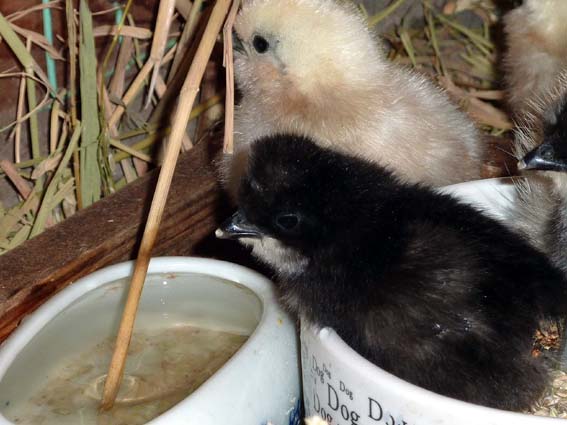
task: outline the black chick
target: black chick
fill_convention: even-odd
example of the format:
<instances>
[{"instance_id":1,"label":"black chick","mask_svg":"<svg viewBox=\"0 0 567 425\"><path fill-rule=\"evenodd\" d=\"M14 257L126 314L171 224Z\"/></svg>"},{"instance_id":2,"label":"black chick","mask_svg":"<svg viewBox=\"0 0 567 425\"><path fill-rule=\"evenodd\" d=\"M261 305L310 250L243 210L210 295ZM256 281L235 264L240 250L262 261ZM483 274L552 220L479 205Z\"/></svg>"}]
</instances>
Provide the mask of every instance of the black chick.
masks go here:
<instances>
[{"instance_id":1,"label":"black chick","mask_svg":"<svg viewBox=\"0 0 567 425\"><path fill-rule=\"evenodd\" d=\"M532 338L541 318L565 313L567 286L561 273L552 266L547 258L501 224L451 197L418 185L402 183L387 170L374 164L318 147L308 139L291 136L277 136L257 141L253 146L248 172L242 181L239 194L239 211L217 231L217 236L237 238L253 247L253 253L276 269L282 300L289 310L315 325L332 327L352 347L372 362L403 379L441 394L478 404L509 410L525 410L541 395L548 380L547 371L541 361L531 357Z\"/></svg>"}]
</instances>

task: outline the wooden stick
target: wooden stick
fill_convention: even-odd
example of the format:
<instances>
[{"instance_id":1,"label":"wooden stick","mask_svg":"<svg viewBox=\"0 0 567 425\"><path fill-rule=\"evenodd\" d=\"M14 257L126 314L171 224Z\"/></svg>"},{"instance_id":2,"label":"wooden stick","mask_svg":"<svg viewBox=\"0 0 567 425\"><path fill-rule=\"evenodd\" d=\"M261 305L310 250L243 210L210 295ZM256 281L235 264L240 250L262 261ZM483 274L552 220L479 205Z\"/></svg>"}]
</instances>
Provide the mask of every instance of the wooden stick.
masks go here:
<instances>
[{"instance_id":1,"label":"wooden stick","mask_svg":"<svg viewBox=\"0 0 567 425\"><path fill-rule=\"evenodd\" d=\"M193 104L198 93L201 80L207 63L230 6L232 0L217 0L192 64L181 90L173 122L169 146L159 176L133 274L129 292L119 329L115 348L105 384L101 406L104 411L112 407L118 391L123 372L137 309L148 267L153 246L156 239L159 226L166 202L169 189L182 141Z\"/></svg>"},{"instance_id":2,"label":"wooden stick","mask_svg":"<svg viewBox=\"0 0 567 425\"><path fill-rule=\"evenodd\" d=\"M234 0L223 30L224 46L224 65L226 69L226 85L225 108L225 128L223 150L225 154L233 154L234 112L234 83L233 60L232 31L233 26L239 6L240 0Z\"/></svg>"}]
</instances>

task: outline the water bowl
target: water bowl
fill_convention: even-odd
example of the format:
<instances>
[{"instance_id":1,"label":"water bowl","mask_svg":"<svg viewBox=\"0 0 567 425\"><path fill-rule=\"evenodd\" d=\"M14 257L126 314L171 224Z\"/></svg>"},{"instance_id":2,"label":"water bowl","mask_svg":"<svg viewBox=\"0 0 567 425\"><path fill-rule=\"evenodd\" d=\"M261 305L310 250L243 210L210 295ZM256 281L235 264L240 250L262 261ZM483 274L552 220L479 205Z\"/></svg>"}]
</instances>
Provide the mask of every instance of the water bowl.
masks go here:
<instances>
[{"instance_id":1,"label":"water bowl","mask_svg":"<svg viewBox=\"0 0 567 425\"><path fill-rule=\"evenodd\" d=\"M83 278L60 292L27 318L0 348L0 425L15 424L88 424L217 425L223 424L240 425L286 425L296 423L300 402L298 347L295 324L277 305L271 282L257 273L237 265L209 259L174 257L152 258L141 301L123 381L115 406L110 412L99 413L98 406L133 266L131 262L110 266Z\"/></svg>"}]
</instances>

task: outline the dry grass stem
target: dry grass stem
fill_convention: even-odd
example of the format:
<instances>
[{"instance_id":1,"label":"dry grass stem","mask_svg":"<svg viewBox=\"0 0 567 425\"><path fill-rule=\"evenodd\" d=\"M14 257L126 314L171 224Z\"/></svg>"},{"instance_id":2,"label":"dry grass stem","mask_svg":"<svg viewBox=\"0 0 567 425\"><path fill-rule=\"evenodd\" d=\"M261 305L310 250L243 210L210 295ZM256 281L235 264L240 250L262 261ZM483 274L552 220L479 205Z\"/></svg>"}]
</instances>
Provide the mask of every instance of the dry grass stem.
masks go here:
<instances>
[{"instance_id":1,"label":"dry grass stem","mask_svg":"<svg viewBox=\"0 0 567 425\"><path fill-rule=\"evenodd\" d=\"M125 84L127 65L134 51L133 42L130 37L124 37L120 48L113 75L110 82L108 91L113 96L120 98L123 96ZM113 112L114 108L112 108L111 113Z\"/></svg>"},{"instance_id":2,"label":"dry grass stem","mask_svg":"<svg viewBox=\"0 0 567 425\"><path fill-rule=\"evenodd\" d=\"M193 4L190 0L175 0L175 5L176 9L181 16L186 21L189 15Z\"/></svg>"},{"instance_id":3,"label":"dry grass stem","mask_svg":"<svg viewBox=\"0 0 567 425\"><path fill-rule=\"evenodd\" d=\"M52 105L51 117L50 122L50 148L49 150L50 154L53 154L57 148L58 136L59 132L60 106L59 102L55 101Z\"/></svg>"},{"instance_id":4,"label":"dry grass stem","mask_svg":"<svg viewBox=\"0 0 567 425\"><path fill-rule=\"evenodd\" d=\"M168 82L175 75L181 62L183 54L186 54L189 44L192 40L195 33L201 12L203 0L195 0L189 14L182 32L177 44L177 47L171 68L169 72Z\"/></svg>"},{"instance_id":5,"label":"dry grass stem","mask_svg":"<svg viewBox=\"0 0 567 425\"><path fill-rule=\"evenodd\" d=\"M152 31L148 29L137 27L125 25L121 27L117 25L102 25L93 29L93 33L94 37L120 36L133 38L143 40L149 40L152 36Z\"/></svg>"},{"instance_id":6,"label":"dry grass stem","mask_svg":"<svg viewBox=\"0 0 567 425\"><path fill-rule=\"evenodd\" d=\"M144 85L146 79L150 73L152 69L154 64L148 60L143 66L121 100L121 104L116 107L112 115L108 121L109 127L116 126L124 113L126 108L135 98Z\"/></svg>"},{"instance_id":7,"label":"dry grass stem","mask_svg":"<svg viewBox=\"0 0 567 425\"><path fill-rule=\"evenodd\" d=\"M20 81L17 107L15 133L15 146L14 150L15 162L17 163L21 161L21 133L23 118L23 113L25 98L26 79L24 74L21 75Z\"/></svg>"},{"instance_id":8,"label":"dry grass stem","mask_svg":"<svg viewBox=\"0 0 567 425\"><path fill-rule=\"evenodd\" d=\"M31 189L26 181L19 175L18 171L14 166L14 164L7 160L0 160L0 167L16 188L18 192L22 197L22 198L27 199L31 193Z\"/></svg>"},{"instance_id":9,"label":"dry grass stem","mask_svg":"<svg viewBox=\"0 0 567 425\"><path fill-rule=\"evenodd\" d=\"M232 30L239 6L241 0L234 0L223 30L224 49L223 64L226 68L226 84L225 107L225 127L223 148L223 152L229 154L233 154L234 122L234 80L233 57L232 34Z\"/></svg>"},{"instance_id":10,"label":"dry grass stem","mask_svg":"<svg viewBox=\"0 0 567 425\"><path fill-rule=\"evenodd\" d=\"M6 19L11 22L15 21L24 17L32 13L41 11L48 8L55 9L62 9L63 0L53 0L53 1L29 7L26 9L17 11L9 15L6 15Z\"/></svg>"},{"instance_id":11,"label":"dry grass stem","mask_svg":"<svg viewBox=\"0 0 567 425\"><path fill-rule=\"evenodd\" d=\"M173 12L175 8L175 0L160 0L157 20L152 44L150 52L149 62L153 62L153 71L148 91L146 104L145 107L148 107L151 101L155 85L160 69L171 25L172 24Z\"/></svg>"}]
</instances>

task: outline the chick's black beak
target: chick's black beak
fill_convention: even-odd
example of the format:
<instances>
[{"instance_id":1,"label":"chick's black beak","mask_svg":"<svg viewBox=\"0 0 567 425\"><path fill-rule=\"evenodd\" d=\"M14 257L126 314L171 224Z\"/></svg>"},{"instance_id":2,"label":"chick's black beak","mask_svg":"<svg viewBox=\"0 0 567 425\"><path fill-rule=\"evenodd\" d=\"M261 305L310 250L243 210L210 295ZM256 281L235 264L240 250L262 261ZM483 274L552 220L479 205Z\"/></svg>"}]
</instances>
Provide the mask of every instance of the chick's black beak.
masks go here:
<instances>
[{"instance_id":1,"label":"chick's black beak","mask_svg":"<svg viewBox=\"0 0 567 425\"><path fill-rule=\"evenodd\" d=\"M259 228L247 221L241 211L237 211L216 230L215 234L217 238L224 239L254 238L260 238L262 234Z\"/></svg>"},{"instance_id":2,"label":"chick's black beak","mask_svg":"<svg viewBox=\"0 0 567 425\"><path fill-rule=\"evenodd\" d=\"M246 53L244 47L242 40L240 38L237 33L233 29L232 36L233 49L235 52L242 53Z\"/></svg>"},{"instance_id":3,"label":"chick's black beak","mask_svg":"<svg viewBox=\"0 0 567 425\"><path fill-rule=\"evenodd\" d=\"M523 159L518 162L518 169L523 170L535 170L558 171L567 171L567 158L560 154L554 146L554 144L546 143L545 142L525 155Z\"/></svg>"}]
</instances>

